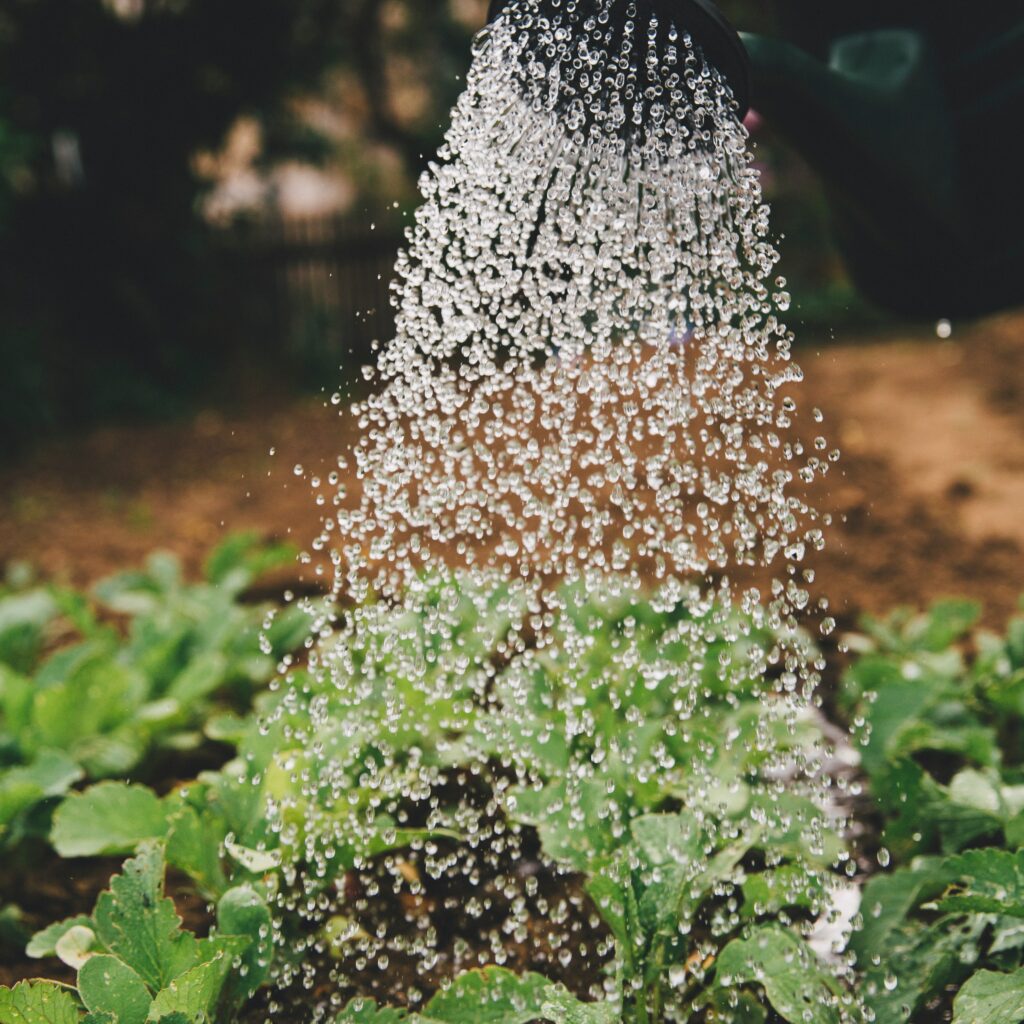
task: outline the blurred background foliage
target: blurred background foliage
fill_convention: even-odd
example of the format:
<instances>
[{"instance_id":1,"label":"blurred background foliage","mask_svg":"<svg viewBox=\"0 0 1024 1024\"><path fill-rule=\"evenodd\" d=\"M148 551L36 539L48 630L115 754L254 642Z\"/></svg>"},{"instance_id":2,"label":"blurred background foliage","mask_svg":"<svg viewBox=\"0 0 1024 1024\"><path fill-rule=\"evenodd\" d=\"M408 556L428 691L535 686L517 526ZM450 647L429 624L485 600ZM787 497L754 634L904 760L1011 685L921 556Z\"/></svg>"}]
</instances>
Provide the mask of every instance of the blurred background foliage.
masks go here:
<instances>
[{"instance_id":1,"label":"blurred background foliage","mask_svg":"<svg viewBox=\"0 0 1024 1024\"><path fill-rule=\"evenodd\" d=\"M261 373L298 384L349 356L343 337L352 312L335 304L306 317L301 331L334 335L315 361L282 344L280 318L269 314L270 291L253 257L270 223L283 239L289 222L369 221L379 212L415 206L415 180L440 140L469 61L471 36L485 18L486 0L6 0L0 9L0 343L0 422L7 455L40 437L101 422L176 414L199 399L228 401ZM834 325L871 315L855 300L828 245L825 209L814 180L796 159L757 127L758 152L786 254L783 268L801 305L791 319ZM722 5L738 26L770 31L771 15L755 0L733 0ZM339 244L332 228L325 244Z\"/></svg>"}]
</instances>

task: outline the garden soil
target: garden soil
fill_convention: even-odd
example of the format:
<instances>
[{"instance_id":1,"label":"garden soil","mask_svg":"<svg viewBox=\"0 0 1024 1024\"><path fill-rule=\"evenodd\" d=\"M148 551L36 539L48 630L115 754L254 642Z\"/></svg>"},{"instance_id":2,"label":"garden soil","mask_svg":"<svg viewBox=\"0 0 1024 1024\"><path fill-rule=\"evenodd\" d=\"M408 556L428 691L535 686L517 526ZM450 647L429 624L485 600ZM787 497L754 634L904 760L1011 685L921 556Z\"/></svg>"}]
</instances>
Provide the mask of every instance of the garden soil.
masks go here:
<instances>
[{"instance_id":1,"label":"garden soil","mask_svg":"<svg viewBox=\"0 0 1024 1024\"><path fill-rule=\"evenodd\" d=\"M1016 313L957 330L952 340L938 340L932 332L916 331L815 345L806 338L796 354L807 378L797 393L802 407L823 410L827 437L843 451L816 503L836 519L825 555L817 560L816 592L827 595L841 624L850 626L863 611L880 612L899 604L920 605L944 595L966 595L984 601L990 623L1000 625L1024 589L1024 316ZM252 409L201 412L187 421L155 426L105 429L83 437L42 445L28 458L0 470L0 565L16 561L31 563L41 575L83 585L140 562L156 546L177 552L193 574L210 548L231 531L252 530L304 546L317 534L323 509L315 505L309 481L332 471L354 428L329 400L268 398ZM311 567L301 579L297 568L274 583L316 586Z\"/></svg>"}]
</instances>

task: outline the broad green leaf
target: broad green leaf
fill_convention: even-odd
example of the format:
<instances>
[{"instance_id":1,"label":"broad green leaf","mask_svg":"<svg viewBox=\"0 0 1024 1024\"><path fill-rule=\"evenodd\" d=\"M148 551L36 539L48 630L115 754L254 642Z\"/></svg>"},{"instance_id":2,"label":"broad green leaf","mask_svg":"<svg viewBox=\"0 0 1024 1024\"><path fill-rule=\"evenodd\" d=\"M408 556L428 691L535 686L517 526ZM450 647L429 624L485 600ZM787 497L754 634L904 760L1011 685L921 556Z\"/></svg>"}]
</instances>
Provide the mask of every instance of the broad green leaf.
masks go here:
<instances>
[{"instance_id":1,"label":"broad green leaf","mask_svg":"<svg viewBox=\"0 0 1024 1024\"><path fill-rule=\"evenodd\" d=\"M928 851L938 846L945 853L955 853L980 836L1000 831L1003 819L989 811L953 800L947 787L941 786L915 762L904 759L880 772L871 782L871 787L887 818L882 841L898 859L910 858L922 850Z\"/></svg>"},{"instance_id":2,"label":"broad green leaf","mask_svg":"<svg viewBox=\"0 0 1024 1024\"><path fill-rule=\"evenodd\" d=\"M821 877L800 864L795 863L749 875L742 884L744 901L741 913L749 919L777 915L786 908L797 907L810 910L821 905L825 895L825 888Z\"/></svg>"},{"instance_id":3,"label":"broad green leaf","mask_svg":"<svg viewBox=\"0 0 1024 1024\"><path fill-rule=\"evenodd\" d=\"M926 678L893 682L879 690L876 698L867 711L871 728L869 741L862 751L862 763L869 776L874 776L890 760L903 755L902 735L903 731L916 725L927 712L928 708L940 698L944 685L940 680Z\"/></svg>"},{"instance_id":4,"label":"broad green leaf","mask_svg":"<svg viewBox=\"0 0 1024 1024\"><path fill-rule=\"evenodd\" d=\"M185 706L208 697L224 684L228 669L227 659L221 651L208 651L188 663L171 683L167 691L167 696Z\"/></svg>"},{"instance_id":5,"label":"broad green leaf","mask_svg":"<svg viewBox=\"0 0 1024 1024\"><path fill-rule=\"evenodd\" d=\"M181 801L180 796L175 795L165 799L165 805L168 809L168 831L166 849L168 863L189 875L197 884L206 896L214 898L223 893L227 884L221 861L221 848L225 834L222 823L212 814L200 815L196 809L182 801L175 810L174 801Z\"/></svg>"},{"instance_id":6,"label":"broad green leaf","mask_svg":"<svg viewBox=\"0 0 1024 1024\"><path fill-rule=\"evenodd\" d=\"M138 715L109 732L84 738L73 746L75 757L81 761L91 779L100 779L125 777L144 759L149 742L148 725Z\"/></svg>"},{"instance_id":7,"label":"broad green leaf","mask_svg":"<svg viewBox=\"0 0 1024 1024\"><path fill-rule=\"evenodd\" d=\"M939 894L950 879L940 858L922 858L907 868L898 870L890 874L880 874L870 880L864 890L861 906L863 925L851 938L851 946L864 966L870 956L882 949L893 931L901 926L905 918L925 900Z\"/></svg>"},{"instance_id":8,"label":"broad green leaf","mask_svg":"<svg viewBox=\"0 0 1024 1024\"><path fill-rule=\"evenodd\" d=\"M760 999L751 993L734 989L724 990L718 989L710 994L710 1005L713 1009L709 1020L723 1024L765 1024L769 1012Z\"/></svg>"},{"instance_id":9,"label":"broad green leaf","mask_svg":"<svg viewBox=\"0 0 1024 1024\"><path fill-rule=\"evenodd\" d=\"M212 960L196 965L171 981L166 988L156 994L150 1012L150 1020L156 1020L170 1014L181 1013L191 1021L212 1019L214 1010L231 965L231 956L221 952L216 954Z\"/></svg>"},{"instance_id":10,"label":"broad green leaf","mask_svg":"<svg viewBox=\"0 0 1024 1024\"><path fill-rule=\"evenodd\" d=\"M40 958L56 956L56 946L62 937L73 928L80 927L93 928L92 918L84 915L81 915L54 923L34 934L26 947L26 954L32 958Z\"/></svg>"},{"instance_id":11,"label":"broad green leaf","mask_svg":"<svg viewBox=\"0 0 1024 1024\"><path fill-rule=\"evenodd\" d=\"M509 798L516 805L510 812L516 821L536 826L545 853L554 860L583 872L598 858L612 852L618 844L612 824L619 813L614 801L608 796L604 783L598 779L588 779L581 783L577 793L570 795L564 782L555 782L539 790L519 788ZM582 815L583 822L576 820L576 815Z\"/></svg>"},{"instance_id":12,"label":"broad green leaf","mask_svg":"<svg viewBox=\"0 0 1024 1024\"><path fill-rule=\"evenodd\" d=\"M761 986L774 1010L790 1024L838 1024L840 1017L838 1006L840 991L839 985L801 939L778 925L767 925L754 930L746 939L732 940L718 957L715 983L724 988L753 984Z\"/></svg>"},{"instance_id":13,"label":"broad green leaf","mask_svg":"<svg viewBox=\"0 0 1024 1024\"><path fill-rule=\"evenodd\" d=\"M80 969L77 982L80 998L91 1013L109 1013L115 1016L118 1024L144 1024L150 1011L152 995L139 975L127 965L115 957L103 954L90 957Z\"/></svg>"},{"instance_id":14,"label":"broad green leaf","mask_svg":"<svg viewBox=\"0 0 1024 1024\"><path fill-rule=\"evenodd\" d=\"M32 711L32 728L35 739L39 746L66 750L75 758L79 747L91 741L93 737L110 732L131 719L134 711L145 699L149 685L144 677L110 657L90 661L71 677L35 694Z\"/></svg>"},{"instance_id":15,"label":"broad green leaf","mask_svg":"<svg viewBox=\"0 0 1024 1024\"><path fill-rule=\"evenodd\" d=\"M15 671L0 662L0 724L2 728L0 736L7 735L8 741L21 746L20 739L29 724L32 700L35 690L35 682L30 678Z\"/></svg>"},{"instance_id":16,"label":"broad green leaf","mask_svg":"<svg viewBox=\"0 0 1024 1024\"><path fill-rule=\"evenodd\" d=\"M981 615L981 605L975 601L959 599L946 599L933 604L920 626L909 631L913 642L928 651L937 652L944 651L969 632L978 621Z\"/></svg>"},{"instance_id":17,"label":"broad green leaf","mask_svg":"<svg viewBox=\"0 0 1024 1024\"><path fill-rule=\"evenodd\" d=\"M41 649L44 627L59 614L59 607L51 593L43 588L0 598L0 662L20 672L31 672Z\"/></svg>"},{"instance_id":18,"label":"broad green leaf","mask_svg":"<svg viewBox=\"0 0 1024 1024\"><path fill-rule=\"evenodd\" d=\"M30 936L24 925L24 915L20 907L15 904L8 904L0 907L0 952L5 949L18 950L23 949Z\"/></svg>"},{"instance_id":19,"label":"broad green leaf","mask_svg":"<svg viewBox=\"0 0 1024 1024\"><path fill-rule=\"evenodd\" d=\"M194 935L183 931L172 901L164 896L164 857L162 847L148 842L135 857L125 863L122 874L111 879L110 890L100 895L94 912L95 930L105 948L133 968L153 991L158 991L198 962L200 944Z\"/></svg>"},{"instance_id":20,"label":"broad green leaf","mask_svg":"<svg viewBox=\"0 0 1024 1024\"><path fill-rule=\"evenodd\" d=\"M260 577L271 570L294 561L298 551L290 544L267 544L254 532L241 532L232 535L215 548L207 560L205 567L206 579L232 594L239 593Z\"/></svg>"},{"instance_id":21,"label":"broad green leaf","mask_svg":"<svg viewBox=\"0 0 1024 1024\"><path fill-rule=\"evenodd\" d=\"M372 1000L360 997L353 1000L341 1013L335 1020L334 1024L406 1024L416 1024L409 1017L405 1010L389 1008L380 1008Z\"/></svg>"},{"instance_id":22,"label":"broad green leaf","mask_svg":"<svg viewBox=\"0 0 1024 1024\"><path fill-rule=\"evenodd\" d=\"M80 765L63 752L54 750L40 750L30 764L8 769L0 769L0 836L16 817L40 801L50 797L63 796L73 785L85 776Z\"/></svg>"},{"instance_id":23,"label":"broad green leaf","mask_svg":"<svg viewBox=\"0 0 1024 1024\"><path fill-rule=\"evenodd\" d=\"M20 982L12 989L0 988L0 1024L78 1024L79 1014L75 1001L70 991L54 982Z\"/></svg>"},{"instance_id":24,"label":"broad green leaf","mask_svg":"<svg viewBox=\"0 0 1024 1024\"><path fill-rule=\"evenodd\" d=\"M681 814L659 814L641 816L633 821L631 830L638 847L654 865L674 863L691 863L701 860L707 852L705 835L697 821L690 816Z\"/></svg>"},{"instance_id":25,"label":"broad green leaf","mask_svg":"<svg viewBox=\"0 0 1024 1024\"><path fill-rule=\"evenodd\" d=\"M105 781L65 800L55 813L51 840L58 853L64 857L76 857L127 854L133 852L143 841L164 838L169 830L165 808L159 797L149 789L141 786Z\"/></svg>"},{"instance_id":26,"label":"broad green leaf","mask_svg":"<svg viewBox=\"0 0 1024 1024\"><path fill-rule=\"evenodd\" d=\"M246 968L245 976L238 979L238 985L244 998L250 997L266 979L272 957L271 927L272 923L270 911L262 896L250 885L242 885L229 890L220 900L217 907L218 930L223 935L241 936L248 940L248 946L243 956L243 962Z\"/></svg>"},{"instance_id":27,"label":"broad green leaf","mask_svg":"<svg viewBox=\"0 0 1024 1024\"><path fill-rule=\"evenodd\" d=\"M983 811L995 816L1005 816L1006 809L1000 793L998 777L993 773L985 773L971 769L964 769L955 775L949 786L950 798L956 803L965 807Z\"/></svg>"},{"instance_id":28,"label":"broad green leaf","mask_svg":"<svg viewBox=\"0 0 1024 1024\"><path fill-rule=\"evenodd\" d=\"M439 993L428 1003L423 1016L432 1023L436 1021L446 1024L468 1024L471 1016L475 1024L529 1024L542 1014L543 1003L553 984L543 977L533 974L518 976L504 969L490 968L464 974L449 988Z\"/></svg>"},{"instance_id":29,"label":"broad green leaf","mask_svg":"<svg viewBox=\"0 0 1024 1024\"><path fill-rule=\"evenodd\" d=\"M1024 849L1013 853L1008 850L989 848L972 850L946 860L944 865L951 879L961 880L962 884L938 901L938 910L949 912L990 913L1024 918Z\"/></svg>"},{"instance_id":30,"label":"broad green leaf","mask_svg":"<svg viewBox=\"0 0 1024 1024\"><path fill-rule=\"evenodd\" d=\"M639 925L639 911L628 868L619 860L587 880L586 889L617 943L620 956L624 958L627 972L631 973L634 951L633 932Z\"/></svg>"},{"instance_id":31,"label":"broad green leaf","mask_svg":"<svg viewBox=\"0 0 1024 1024\"><path fill-rule=\"evenodd\" d=\"M889 933L883 945L867 949L861 962L862 977L860 988L869 1009L874 1013L877 1024L905 1024L931 999L941 996L948 986L959 984L971 971L970 965L980 956L979 941L987 926L987 918L975 916L970 918L942 917L930 925L915 921L906 922Z\"/></svg>"},{"instance_id":32,"label":"broad green leaf","mask_svg":"<svg viewBox=\"0 0 1024 1024\"><path fill-rule=\"evenodd\" d=\"M543 1001L541 1013L544 1017L563 1024L618 1024L621 1018L618 1010L607 1004L586 1003L579 1000L564 988L552 986L552 990Z\"/></svg>"},{"instance_id":33,"label":"broad green leaf","mask_svg":"<svg viewBox=\"0 0 1024 1024\"><path fill-rule=\"evenodd\" d=\"M1010 974L1006 974L984 970L973 975L964 985L955 998L953 1024L1019 1024L1024 1018L1024 968Z\"/></svg>"},{"instance_id":34,"label":"broad green leaf","mask_svg":"<svg viewBox=\"0 0 1024 1024\"><path fill-rule=\"evenodd\" d=\"M487 968L461 975L451 987L435 996L428 1004L422 1016L412 1018L419 1024L530 1024L539 1018L553 1019L563 1024L616 1024L616 1016L605 1007L581 1002L562 987L537 974L516 975L502 968Z\"/></svg>"}]
</instances>

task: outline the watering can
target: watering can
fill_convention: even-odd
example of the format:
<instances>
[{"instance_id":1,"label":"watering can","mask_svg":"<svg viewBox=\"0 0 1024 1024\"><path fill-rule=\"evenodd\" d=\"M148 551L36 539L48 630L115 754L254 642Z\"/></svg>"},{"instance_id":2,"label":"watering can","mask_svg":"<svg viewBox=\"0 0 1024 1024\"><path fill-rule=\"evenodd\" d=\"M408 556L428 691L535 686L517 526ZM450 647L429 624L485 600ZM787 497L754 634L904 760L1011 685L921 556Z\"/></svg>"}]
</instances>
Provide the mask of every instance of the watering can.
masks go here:
<instances>
[{"instance_id":1,"label":"watering can","mask_svg":"<svg viewBox=\"0 0 1024 1024\"><path fill-rule=\"evenodd\" d=\"M868 299L895 312L913 316L958 317L982 314L1024 302L1024 166L1016 154L1024 149L1017 135L1024 122L1024 5L1020 0L972 0L968 10L961 0L866 0L854 5L814 0L775 0L781 35L776 38L736 33L710 0L639 0L668 15L694 39L731 85L742 114L750 104L819 174L827 192L836 238L852 278ZM491 0L491 18L496 17L510 0ZM624 10L628 0L614 0Z\"/></svg>"}]
</instances>

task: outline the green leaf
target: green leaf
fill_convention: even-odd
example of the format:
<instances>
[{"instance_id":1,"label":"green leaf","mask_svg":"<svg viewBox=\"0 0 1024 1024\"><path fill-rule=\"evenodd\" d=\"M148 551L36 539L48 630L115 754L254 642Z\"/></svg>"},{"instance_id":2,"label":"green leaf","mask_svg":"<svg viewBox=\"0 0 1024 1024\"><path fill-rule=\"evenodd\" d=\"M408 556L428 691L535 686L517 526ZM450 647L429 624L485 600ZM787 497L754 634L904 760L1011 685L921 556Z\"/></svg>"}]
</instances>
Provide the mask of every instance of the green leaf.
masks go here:
<instances>
[{"instance_id":1,"label":"green leaf","mask_svg":"<svg viewBox=\"0 0 1024 1024\"><path fill-rule=\"evenodd\" d=\"M21 982L12 989L0 988L0 1024L78 1024L79 1014L74 998L68 990L54 983L46 982Z\"/></svg>"},{"instance_id":2,"label":"green leaf","mask_svg":"<svg viewBox=\"0 0 1024 1024\"><path fill-rule=\"evenodd\" d=\"M418 1024L530 1024L539 1018L553 1019L563 1024L616 1024L618 1015L605 1006L580 1002L564 988L539 975L527 974L520 976L501 968L488 968L461 975L451 987L435 996L426 1007L423 1015L411 1018Z\"/></svg>"},{"instance_id":3,"label":"green leaf","mask_svg":"<svg viewBox=\"0 0 1024 1024\"><path fill-rule=\"evenodd\" d=\"M255 874L264 874L280 867L282 855L280 851L275 849L267 850L258 850L245 847L238 843L229 836L224 839L225 850L230 857L246 870Z\"/></svg>"},{"instance_id":4,"label":"green leaf","mask_svg":"<svg viewBox=\"0 0 1024 1024\"><path fill-rule=\"evenodd\" d=\"M932 605L923 623L910 631L915 644L928 651L935 652L943 652L970 631L980 618L982 609L978 602L964 599L946 599Z\"/></svg>"},{"instance_id":5,"label":"green leaf","mask_svg":"<svg viewBox=\"0 0 1024 1024\"><path fill-rule=\"evenodd\" d=\"M54 750L40 750L30 764L0 771L0 836L17 816L42 800L66 794L73 785L85 776L80 765L63 752Z\"/></svg>"},{"instance_id":6,"label":"green leaf","mask_svg":"<svg viewBox=\"0 0 1024 1024\"><path fill-rule=\"evenodd\" d=\"M198 962L200 943L191 933L183 932L173 902L164 896L164 857L162 848L156 844L145 844L136 857L126 862L122 874L111 879L110 890L100 895L94 912L95 930L104 947L134 969L153 991L158 991Z\"/></svg>"},{"instance_id":7,"label":"green leaf","mask_svg":"<svg viewBox=\"0 0 1024 1024\"><path fill-rule=\"evenodd\" d=\"M0 662L20 672L31 673L42 646L43 632L47 624L58 615L59 609L56 601L48 591L42 588L0 599Z\"/></svg>"},{"instance_id":8,"label":"green leaf","mask_svg":"<svg viewBox=\"0 0 1024 1024\"><path fill-rule=\"evenodd\" d=\"M960 990L955 999L953 1024L1019 1024L1024 1018L1024 968L1011 974L1006 974L983 970L973 975Z\"/></svg>"},{"instance_id":9,"label":"green leaf","mask_svg":"<svg viewBox=\"0 0 1024 1024\"><path fill-rule=\"evenodd\" d=\"M152 1002L152 995L139 975L127 965L115 957L108 955L96 955L88 959L78 973L78 990L84 1004L90 1012L114 1014L118 1024L144 1024L148 1016Z\"/></svg>"},{"instance_id":10,"label":"green leaf","mask_svg":"<svg viewBox=\"0 0 1024 1024\"><path fill-rule=\"evenodd\" d=\"M948 986L959 984L970 972L970 966L980 955L979 940L987 926L988 918L977 916L967 918L946 916L929 925L916 921L907 921L889 934L884 945L868 949L861 963L862 977L861 989L868 1007L874 1014L877 1024L905 1024L930 1000L941 996Z\"/></svg>"},{"instance_id":11,"label":"green leaf","mask_svg":"<svg viewBox=\"0 0 1024 1024\"><path fill-rule=\"evenodd\" d=\"M472 1016L473 1024L529 1024L542 1014L543 1005L548 992L556 986L540 975L530 974L519 976L499 967L465 973L448 989L439 993L428 1004L425 1011L425 1019L449 1024L468 1024Z\"/></svg>"},{"instance_id":12,"label":"green leaf","mask_svg":"<svg viewBox=\"0 0 1024 1024\"><path fill-rule=\"evenodd\" d=\"M50 687L38 690L34 696L32 712L32 730L39 746L65 750L74 757L78 757L78 748L94 741L95 737L111 732L132 718L134 712L144 700L148 691L148 681L137 672L114 660L113 654L108 654L85 663L71 676Z\"/></svg>"},{"instance_id":13,"label":"green leaf","mask_svg":"<svg viewBox=\"0 0 1024 1024\"><path fill-rule=\"evenodd\" d=\"M78 927L93 928L93 921L89 916L79 915L50 925L34 934L28 944L25 952L29 957L38 959L47 957L56 956L56 946L62 937L73 928Z\"/></svg>"},{"instance_id":14,"label":"green leaf","mask_svg":"<svg viewBox=\"0 0 1024 1024\"><path fill-rule=\"evenodd\" d=\"M591 877L586 884L587 891L616 941L625 981L630 981L639 971L636 959L638 948L645 938L640 921L640 912L626 856L622 854Z\"/></svg>"},{"instance_id":15,"label":"green leaf","mask_svg":"<svg viewBox=\"0 0 1024 1024\"><path fill-rule=\"evenodd\" d=\"M692 816L677 814L643 815L632 822L631 830L638 847L654 865L683 862L690 863L701 860L706 853L705 847L706 839L704 832Z\"/></svg>"},{"instance_id":16,"label":"green leaf","mask_svg":"<svg viewBox=\"0 0 1024 1024\"><path fill-rule=\"evenodd\" d=\"M1014 852L990 848L973 850L947 860L944 865L950 877L963 880L963 886L949 893L938 902L938 909L945 912L990 913L1024 918L1024 850Z\"/></svg>"},{"instance_id":17,"label":"green leaf","mask_svg":"<svg viewBox=\"0 0 1024 1024\"><path fill-rule=\"evenodd\" d=\"M191 1021L213 1019L213 1012L231 965L231 956L219 951L212 960L191 968L173 980L154 998L150 1012L150 1019L157 1020L167 1015L181 1013Z\"/></svg>"},{"instance_id":18,"label":"green leaf","mask_svg":"<svg viewBox=\"0 0 1024 1024\"><path fill-rule=\"evenodd\" d=\"M621 1018L617 1009L607 1004L584 1003L563 988L553 986L551 991L544 1000L541 1011L544 1017L563 1024L619 1024Z\"/></svg>"},{"instance_id":19,"label":"green leaf","mask_svg":"<svg viewBox=\"0 0 1024 1024\"><path fill-rule=\"evenodd\" d=\"M262 896L250 885L242 885L229 890L220 900L216 909L219 934L245 937L249 944L242 958L246 971L244 978L239 978L240 996L249 999L267 977L272 957L271 925L272 921L270 911Z\"/></svg>"},{"instance_id":20,"label":"green leaf","mask_svg":"<svg viewBox=\"0 0 1024 1024\"><path fill-rule=\"evenodd\" d=\"M143 841L164 838L168 830L166 811L159 797L146 787L106 781L65 800L55 813L51 841L61 857L121 855L132 853Z\"/></svg>"},{"instance_id":21,"label":"green leaf","mask_svg":"<svg viewBox=\"0 0 1024 1024\"><path fill-rule=\"evenodd\" d=\"M186 706L207 697L223 685L228 671L228 661L221 651L208 651L191 660L174 679L168 688L166 696Z\"/></svg>"},{"instance_id":22,"label":"green leaf","mask_svg":"<svg viewBox=\"0 0 1024 1024\"><path fill-rule=\"evenodd\" d=\"M403 1024L407 1022L413 1024L405 1010L389 1008L380 1008L370 999L360 997L353 1000L335 1019L335 1024Z\"/></svg>"},{"instance_id":23,"label":"green leaf","mask_svg":"<svg viewBox=\"0 0 1024 1024\"><path fill-rule=\"evenodd\" d=\"M221 861L221 849L225 834L222 823L214 815L206 814L201 815L194 807L182 802L176 810L170 810L168 816L168 832L166 850L168 863L190 875L207 897L215 898L225 891L227 883ZM182 798L176 794L164 802L170 807Z\"/></svg>"},{"instance_id":24,"label":"green leaf","mask_svg":"<svg viewBox=\"0 0 1024 1024\"><path fill-rule=\"evenodd\" d=\"M285 544L265 544L257 533L250 532L240 532L229 537L216 548L207 559L205 573L208 580L233 593L242 591L260 576L274 568L294 561L297 553L293 546Z\"/></svg>"},{"instance_id":25,"label":"green leaf","mask_svg":"<svg viewBox=\"0 0 1024 1024\"><path fill-rule=\"evenodd\" d=\"M716 984L724 988L753 984L763 987L766 997L776 1012L791 1024L838 1024L840 1018L838 1008L840 988L806 945L796 935L777 925L767 925L754 930L748 938L734 940L725 947L717 961Z\"/></svg>"},{"instance_id":26,"label":"green leaf","mask_svg":"<svg viewBox=\"0 0 1024 1024\"><path fill-rule=\"evenodd\" d=\"M768 1010L756 996L748 992L738 991L734 989L724 990L719 989L711 993L711 1005L715 1015L709 1019L726 1024L765 1024L768 1017Z\"/></svg>"},{"instance_id":27,"label":"green leaf","mask_svg":"<svg viewBox=\"0 0 1024 1024\"><path fill-rule=\"evenodd\" d=\"M20 907L14 904L8 904L0 908L0 952L6 949L15 950L22 950L30 936L24 925L24 915Z\"/></svg>"},{"instance_id":28,"label":"green leaf","mask_svg":"<svg viewBox=\"0 0 1024 1024\"><path fill-rule=\"evenodd\" d=\"M888 874L880 874L870 880L864 890L861 906L863 925L851 938L851 946L863 966L868 963L870 957L884 947L893 931L901 926L905 918L925 900L941 893L950 878L940 858L922 858L910 867Z\"/></svg>"}]
</instances>

